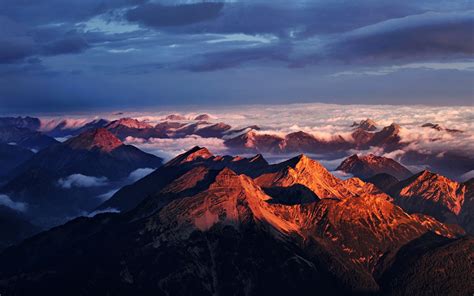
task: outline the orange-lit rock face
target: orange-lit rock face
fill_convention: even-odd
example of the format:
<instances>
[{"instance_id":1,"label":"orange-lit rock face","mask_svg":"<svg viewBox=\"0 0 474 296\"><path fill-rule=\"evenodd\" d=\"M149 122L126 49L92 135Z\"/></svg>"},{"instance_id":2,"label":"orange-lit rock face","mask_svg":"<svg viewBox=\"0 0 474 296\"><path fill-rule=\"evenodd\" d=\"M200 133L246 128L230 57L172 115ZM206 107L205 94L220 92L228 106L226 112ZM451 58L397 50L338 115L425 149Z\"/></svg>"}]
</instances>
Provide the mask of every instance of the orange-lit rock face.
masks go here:
<instances>
[{"instance_id":1,"label":"orange-lit rock face","mask_svg":"<svg viewBox=\"0 0 474 296\"><path fill-rule=\"evenodd\" d=\"M466 189L464 185L437 174L432 173L428 171L423 171L415 176L399 184L392 190L397 202L401 204L404 208L411 212L420 212L433 215L440 218L449 216L449 214L456 215L460 213L463 204Z\"/></svg>"},{"instance_id":2,"label":"orange-lit rock face","mask_svg":"<svg viewBox=\"0 0 474 296\"><path fill-rule=\"evenodd\" d=\"M277 217L269 210L270 206L267 202L270 198L248 177L243 175L239 175L228 169L222 169L207 189L193 196L180 199L172 202L161 210L159 216L161 223L168 224L172 221L177 221L176 226L181 230L175 229L177 231L191 232L196 228L202 231L209 230L214 224L230 225L239 228L242 223L249 223L252 221L265 221L280 231L287 233L297 231L297 226L290 223ZM203 171L195 169L185 176L189 179L194 174L202 174Z\"/></svg>"},{"instance_id":3,"label":"orange-lit rock face","mask_svg":"<svg viewBox=\"0 0 474 296\"><path fill-rule=\"evenodd\" d=\"M244 175L239 175L226 168L218 173L207 189L196 194L177 199L169 203L148 221L149 230L156 232L158 228L162 233L157 240L162 240L176 235L187 237L194 231L208 231L214 227L229 225L237 229L249 224L255 224L268 229L278 238L298 237L299 244L311 239L324 244L328 249L348 257L350 262L371 273L382 256L388 252L395 252L401 246L429 231L445 237L456 237L463 233L462 229L447 226L430 217L422 215L410 215L392 203L392 199L373 185L368 184L357 178L341 181L334 177L318 163L304 156L300 156L285 163L283 171L272 169L254 180ZM284 205L265 193L260 186L289 186L296 183L305 184L325 199L306 204ZM162 192L183 191L190 188L203 181L210 172L203 167L199 167L190 171L174 182ZM334 194L338 194L341 198L334 198Z\"/></svg>"},{"instance_id":4,"label":"orange-lit rock face","mask_svg":"<svg viewBox=\"0 0 474 296\"><path fill-rule=\"evenodd\" d=\"M399 180L405 179L411 176L412 174L409 170L397 162L389 158L377 156L372 154L361 156L355 154L345 159L340 165L339 165L337 169L353 175L364 179L369 178L377 174L384 173L390 174L395 177Z\"/></svg>"},{"instance_id":5,"label":"orange-lit rock face","mask_svg":"<svg viewBox=\"0 0 474 296\"><path fill-rule=\"evenodd\" d=\"M125 127L139 129L152 128L152 125L149 124L145 122L130 118L121 118L121 119L114 121L110 123L105 127L108 129L112 129L117 128L122 126Z\"/></svg>"},{"instance_id":6,"label":"orange-lit rock face","mask_svg":"<svg viewBox=\"0 0 474 296\"><path fill-rule=\"evenodd\" d=\"M166 166L175 166L194 161L199 160L205 160L210 158L213 157L212 153L207 149L196 146L190 150L178 156L167 163Z\"/></svg>"},{"instance_id":7,"label":"orange-lit rock face","mask_svg":"<svg viewBox=\"0 0 474 296\"><path fill-rule=\"evenodd\" d=\"M103 128L92 130L84 133L65 142L67 145L73 149L91 150L95 148L104 151L109 152L124 144L120 140L107 130Z\"/></svg>"},{"instance_id":8,"label":"orange-lit rock face","mask_svg":"<svg viewBox=\"0 0 474 296\"><path fill-rule=\"evenodd\" d=\"M30 262L55 254L71 256L55 260L53 267L41 261L35 264L59 277L69 276L57 270L69 270L75 262L86 263L85 275L100 282L90 270L114 270L127 268L127 284L135 290L144 284L155 289L157 277L161 284L172 283L174 287L187 283L201 287L204 295L211 295L232 285L232 291L270 272L262 291L267 291L275 282L275 276L284 275L277 281L288 285L288 275L294 276L292 289L303 285L303 291L311 290L316 282L319 289L328 279L336 284L323 288L338 295L353 292L383 292L385 288L378 280L394 265L418 258L420 252L427 254L453 242L457 256L462 256L469 244L460 249L456 247L463 233L462 229L441 223L429 216L418 214L409 214L393 203L390 197L372 185L355 178L342 181L334 177L318 163L304 155L270 167L259 155L250 159L228 156L212 156L201 147L195 147L128 188L132 195L143 194L142 203L126 213L99 215L93 218L80 218L25 242L19 249L12 249L7 257L0 254L0 262L9 262L13 266L0 265L0 276L7 275L9 286L24 288L15 273L19 265L30 274L36 274L36 270L29 270ZM252 166L256 162L261 163L255 178L246 175L245 166ZM296 195L312 193L316 198L302 198ZM427 272L433 268L423 265L420 272ZM410 257L397 257L404 249ZM299 281L309 273L318 276ZM448 253L437 260L447 260L452 253ZM460 273L471 268L464 264ZM272 188L282 189L276 196ZM229 167L240 169L240 175ZM106 265L95 259L104 258ZM115 282L122 283L122 274ZM55 245L48 242L68 242Z\"/></svg>"},{"instance_id":9,"label":"orange-lit rock face","mask_svg":"<svg viewBox=\"0 0 474 296\"><path fill-rule=\"evenodd\" d=\"M271 166L255 179L255 182L262 187L288 187L294 184L300 184L305 186L311 190L320 198L344 198L349 196L350 192L341 185L341 181L328 172L322 165L304 155L299 156L282 163Z\"/></svg>"}]
</instances>

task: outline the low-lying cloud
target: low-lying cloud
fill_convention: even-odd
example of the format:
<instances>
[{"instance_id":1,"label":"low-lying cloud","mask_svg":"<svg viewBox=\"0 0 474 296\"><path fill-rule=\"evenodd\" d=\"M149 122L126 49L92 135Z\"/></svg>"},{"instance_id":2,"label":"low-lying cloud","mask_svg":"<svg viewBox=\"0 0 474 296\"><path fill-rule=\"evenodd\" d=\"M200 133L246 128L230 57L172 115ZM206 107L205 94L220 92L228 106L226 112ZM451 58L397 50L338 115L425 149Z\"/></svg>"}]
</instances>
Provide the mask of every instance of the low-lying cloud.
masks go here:
<instances>
[{"instance_id":1,"label":"low-lying cloud","mask_svg":"<svg viewBox=\"0 0 474 296\"><path fill-rule=\"evenodd\" d=\"M210 123L222 122L231 125L235 133L230 132L223 139L217 138L204 138L194 135L190 135L184 138L153 138L147 139L128 137L125 142L136 146L145 151L162 157L166 161L184 152L197 145L206 147L215 154L235 154L224 145L225 139L240 134L236 131L255 124L260 130L256 133L277 135L283 137L291 132L303 131L309 133L322 140L329 140L340 134L346 141L352 141L351 134L354 129L351 125L356 122L370 118L376 122L378 130L393 123L399 124L401 128L400 132L401 142L407 144L395 151L387 151L379 147L373 147L367 150L352 150L346 151L348 155L356 153L361 154L366 154L370 153L391 158L403 162L405 155L412 152L420 153L434 157L441 157L447 153L453 153L467 157L472 157L474 150L474 108L470 106L433 106L419 105L415 106L395 105L345 105L314 103L307 104L261 105L246 105L226 107L204 108L184 107L171 110L148 110L144 112L128 112L124 111L119 114L91 114L89 118L93 119L98 117L113 120L122 117L131 117L146 121L153 125L164 121L169 114L179 114L190 120L199 114L212 114ZM335 169L342 159L325 159L325 155L313 155L312 157L321 161L331 170ZM422 163L403 163L415 172L425 168ZM275 159L282 159L282 155L272 155L268 154L263 155L271 161ZM440 130L421 126L427 123L439 124ZM448 129L455 129L463 132L453 132ZM284 155L284 157L291 157L295 155Z\"/></svg>"},{"instance_id":2,"label":"low-lying cloud","mask_svg":"<svg viewBox=\"0 0 474 296\"><path fill-rule=\"evenodd\" d=\"M93 217L99 214L108 213L120 213L120 210L119 210L115 208L107 208L102 210L98 210L85 214L85 216L89 217Z\"/></svg>"},{"instance_id":3,"label":"low-lying cloud","mask_svg":"<svg viewBox=\"0 0 474 296\"><path fill-rule=\"evenodd\" d=\"M108 181L109 180L105 177L100 177L88 176L81 174L73 174L69 176L58 180L58 185L63 188L66 189L70 189L74 187L78 188L97 187L103 186L107 185Z\"/></svg>"},{"instance_id":4,"label":"low-lying cloud","mask_svg":"<svg viewBox=\"0 0 474 296\"><path fill-rule=\"evenodd\" d=\"M111 198L114 194L120 190L120 188L116 189L113 189L97 196L102 202L104 202Z\"/></svg>"},{"instance_id":5,"label":"low-lying cloud","mask_svg":"<svg viewBox=\"0 0 474 296\"><path fill-rule=\"evenodd\" d=\"M23 212L25 212L27 209L27 204L22 202L16 202L12 200L11 199L10 197L4 194L0 194L0 204L1 206L5 206L16 211Z\"/></svg>"},{"instance_id":6,"label":"low-lying cloud","mask_svg":"<svg viewBox=\"0 0 474 296\"><path fill-rule=\"evenodd\" d=\"M139 138L127 137L124 143L133 145L147 152L152 153L162 158L166 161L171 159L177 155L185 152L195 146L203 146L207 148L212 152L218 154L224 153L228 150L224 144L224 140L217 138L204 138L194 135L183 138L174 139L162 138L151 138L147 140Z\"/></svg>"},{"instance_id":7,"label":"low-lying cloud","mask_svg":"<svg viewBox=\"0 0 474 296\"><path fill-rule=\"evenodd\" d=\"M354 177L352 174L344 172L345 171L336 170L338 171L331 171L331 175L332 174L338 178L344 180Z\"/></svg>"},{"instance_id":8,"label":"low-lying cloud","mask_svg":"<svg viewBox=\"0 0 474 296\"><path fill-rule=\"evenodd\" d=\"M148 175L154 171L156 169L150 168L139 168L130 173L129 178L130 181L135 182L144 177Z\"/></svg>"}]
</instances>

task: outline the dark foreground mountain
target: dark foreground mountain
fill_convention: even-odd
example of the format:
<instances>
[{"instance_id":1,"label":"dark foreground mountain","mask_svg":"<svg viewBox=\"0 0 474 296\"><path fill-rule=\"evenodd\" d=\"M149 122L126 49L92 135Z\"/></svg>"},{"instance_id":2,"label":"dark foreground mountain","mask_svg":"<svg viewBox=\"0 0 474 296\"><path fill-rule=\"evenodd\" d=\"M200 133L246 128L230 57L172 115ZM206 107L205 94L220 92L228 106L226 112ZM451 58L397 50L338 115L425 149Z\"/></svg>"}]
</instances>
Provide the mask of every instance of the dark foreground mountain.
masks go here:
<instances>
[{"instance_id":1,"label":"dark foreground mountain","mask_svg":"<svg viewBox=\"0 0 474 296\"><path fill-rule=\"evenodd\" d=\"M389 265L384 271L379 280L383 288L382 293L388 295L468 295L470 291L474 291L474 283L472 280L474 257L474 239L467 237L455 240L451 240L428 233L402 247L395 257L390 259Z\"/></svg>"},{"instance_id":2,"label":"dark foreground mountain","mask_svg":"<svg viewBox=\"0 0 474 296\"><path fill-rule=\"evenodd\" d=\"M397 184L400 180L389 174L385 173L380 173L369 178L365 179L365 181L374 185L378 188L385 192L389 192L391 187Z\"/></svg>"},{"instance_id":3,"label":"dark foreground mountain","mask_svg":"<svg viewBox=\"0 0 474 296\"><path fill-rule=\"evenodd\" d=\"M412 291L420 291L420 295L433 295L433 291L423 292L423 285L428 281L438 281L431 269L435 265L424 264L432 255L441 262L455 255L457 260L464 260L461 269L454 264L446 264L443 272L446 285L438 285L434 294L450 296L452 286L462 295L471 293L470 285L466 283L467 272L472 273L472 252L468 252L473 238L464 237L461 229L443 224L430 217L419 215L410 215L391 202L391 198L358 179L342 181L328 175L319 164L303 156L295 158L279 165L269 166L259 160L261 168L238 174L228 166L243 160L236 157L222 165L219 160L227 158L214 156L204 149L198 147L168 162L164 167L185 167L184 172L164 181L156 188L150 190L151 180L158 181L160 172L134 184L137 199L142 200L136 208L121 214L101 214L91 218L79 218L36 236L0 254L0 290L7 295L28 295L32 294L67 295L310 295L370 294L383 292L387 295L403 294L407 288L393 284L393 279L408 283ZM318 197L299 203L294 190L284 191L299 185ZM342 194L342 182L346 182L347 196L332 196L331 192ZM419 252L415 258L409 250L420 246L429 246ZM267 193L268 188L280 188L279 194ZM407 257L415 264L408 266L404 262ZM408 281L406 270L413 270ZM432 238L443 243L430 244ZM241 163L250 163L259 156Z\"/></svg>"},{"instance_id":4,"label":"dark foreground mountain","mask_svg":"<svg viewBox=\"0 0 474 296\"><path fill-rule=\"evenodd\" d=\"M20 165L32 157L34 154L31 150L15 145L0 143L0 185L2 181L11 177L11 173L13 169Z\"/></svg>"},{"instance_id":5,"label":"dark foreground mountain","mask_svg":"<svg viewBox=\"0 0 474 296\"><path fill-rule=\"evenodd\" d=\"M5 206L0 205L0 250L19 242L24 239L31 236L40 231L40 228L33 225L29 222L27 218L21 212L17 211Z\"/></svg>"}]
</instances>

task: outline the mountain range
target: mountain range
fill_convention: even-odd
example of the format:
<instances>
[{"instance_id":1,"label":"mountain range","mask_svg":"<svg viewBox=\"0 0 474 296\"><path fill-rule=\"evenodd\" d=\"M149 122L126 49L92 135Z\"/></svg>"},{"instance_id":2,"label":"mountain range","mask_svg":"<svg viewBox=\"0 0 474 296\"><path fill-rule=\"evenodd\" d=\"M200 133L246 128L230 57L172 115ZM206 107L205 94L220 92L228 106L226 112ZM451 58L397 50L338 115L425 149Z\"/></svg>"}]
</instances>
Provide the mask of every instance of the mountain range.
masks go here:
<instances>
[{"instance_id":1,"label":"mountain range","mask_svg":"<svg viewBox=\"0 0 474 296\"><path fill-rule=\"evenodd\" d=\"M234 127L205 114L189 117L173 114L155 123L131 118L82 120L56 119L46 121L30 117L0 117L0 293L8 295L53 294L101 294L125 295L136 293L143 295L286 294L313 295L315 286L323 294L394 295L465 295L474 289L468 275L472 273L474 191L473 180L462 181L461 174L468 176L473 167L471 156L457 154L455 148L438 155L410 149L417 142L410 142L403 127L394 124L384 127L369 119L353 123L349 133L321 137L309 132L295 131L285 135L268 132L255 125ZM186 143L207 138L223 144L232 155L216 156L208 149L197 146L166 162L127 143L180 142ZM434 124L419 126L435 137L458 137L464 133ZM330 164L331 172L321 163ZM395 155L394 159L379 155Z\"/></svg>"},{"instance_id":2,"label":"mountain range","mask_svg":"<svg viewBox=\"0 0 474 296\"><path fill-rule=\"evenodd\" d=\"M473 170L474 160L471 156L456 149L437 153L424 149L412 149L417 146L417 137L410 137L407 130L395 123L383 127L370 118L352 124L344 134L333 133L329 136L321 137L316 133L299 130L284 135L264 131L259 126L251 125L234 127L224 122L212 122L217 118L204 114L193 116L185 116L178 114L170 114L154 122L126 117L112 120L97 118L91 120L81 119L42 119L30 117L0 117L0 142L7 143L12 142L37 151L50 145L56 136L61 141L66 138L76 136L84 131L103 127L111 132L122 141L144 143L152 142L157 139L185 139L190 137L215 138L223 140L229 154L249 154L294 155L299 153L314 154L329 160L339 159L355 153L366 154L371 150L375 150L379 153L396 155L398 161L410 166L427 168L452 178L460 180L460 176ZM434 146L440 138L464 136L464 131L429 122L420 126L420 129L432 130L437 133L431 135L430 141ZM26 131L30 134L25 138L34 143L24 143Z\"/></svg>"},{"instance_id":3,"label":"mountain range","mask_svg":"<svg viewBox=\"0 0 474 296\"><path fill-rule=\"evenodd\" d=\"M100 128L87 131L62 143L56 143L40 151L14 169L13 177L0 188L0 193L9 196L13 201L27 204L28 208L25 214L35 221L38 225L47 227L65 222L69 218L76 216L91 210L101 203L100 195L129 183L129 177L131 173L140 168L147 168L152 169L161 166L163 160L158 157L144 152L133 146L124 144L106 129Z\"/></svg>"},{"instance_id":4,"label":"mountain range","mask_svg":"<svg viewBox=\"0 0 474 296\"><path fill-rule=\"evenodd\" d=\"M424 171L389 187L390 195L381 189L356 177L342 180L334 176L318 162L304 155L274 164L268 164L260 154L252 157L215 156L206 148L196 147L169 161L149 175L117 192L103 207L119 207L122 213L105 213L90 217L81 217L30 238L0 253L0 290L8 294L22 295L37 294L60 295L106 294L119 295L212 295L313 294L404 295L467 295L473 291L474 285L470 278L472 271L474 239L459 226L442 223L428 214L432 208L417 200L439 202L444 211L462 213L465 205L458 196L472 199L472 191L465 185ZM437 198L438 190L448 190L449 197ZM424 190L423 182L435 186L433 190ZM104 146L113 148L113 142ZM410 210L419 205L419 211Z\"/></svg>"}]
</instances>

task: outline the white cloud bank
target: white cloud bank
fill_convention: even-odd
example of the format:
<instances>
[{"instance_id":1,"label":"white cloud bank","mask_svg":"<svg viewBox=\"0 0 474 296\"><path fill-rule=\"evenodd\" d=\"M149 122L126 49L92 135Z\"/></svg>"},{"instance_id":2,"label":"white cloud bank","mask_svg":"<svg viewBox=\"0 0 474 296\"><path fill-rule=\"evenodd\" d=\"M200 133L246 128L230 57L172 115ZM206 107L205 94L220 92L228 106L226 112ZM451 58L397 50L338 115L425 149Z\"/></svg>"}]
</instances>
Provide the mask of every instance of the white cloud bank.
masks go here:
<instances>
[{"instance_id":1,"label":"white cloud bank","mask_svg":"<svg viewBox=\"0 0 474 296\"><path fill-rule=\"evenodd\" d=\"M183 153L195 146L203 146L210 150L212 153L219 154L225 153L227 150L223 139L213 138L204 138L193 135L183 138L174 139L152 138L146 140L139 138L127 137L124 143L133 145L147 152L157 155L167 161L179 154Z\"/></svg>"},{"instance_id":2,"label":"white cloud bank","mask_svg":"<svg viewBox=\"0 0 474 296\"><path fill-rule=\"evenodd\" d=\"M91 187L96 187L103 186L107 185L108 179L105 177L98 177L88 176L81 174L73 174L69 176L58 180L58 185L63 188L68 189L70 189L74 187L82 188Z\"/></svg>"},{"instance_id":3,"label":"white cloud bank","mask_svg":"<svg viewBox=\"0 0 474 296\"><path fill-rule=\"evenodd\" d=\"M212 114L211 122L223 122L229 124L235 129L239 129L252 125L258 125L261 129L260 133L268 133L282 135L301 130L310 133L319 138L329 139L339 134L350 141L351 123L370 118L375 120L379 129L392 123L396 123L402 126L401 136L403 141L411 144L406 148L384 155L384 150L370 151L399 160L407 151L414 150L434 155L447 152L456 152L469 156L474 154L474 107L470 106L380 105L344 105L313 103L303 104L269 105L248 105L210 108L183 107L179 109L168 109L127 112L120 112L120 114L90 114L89 119L103 118L113 120L122 117L131 117L146 121L153 124L163 121L168 114L180 114L190 119L199 114ZM213 138L202 138L198 136L190 136L180 139L160 139L154 138L147 140L129 137L125 143L134 145L141 149L159 156L167 160L197 145L206 147L215 154L225 154L230 153L225 146L223 139ZM435 123L445 128L462 130L464 133L451 133L420 127L426 123ZM72 115L69 124L73 126L84 122L82 117L78 118Z\"/></svg>"}]
</instances>

